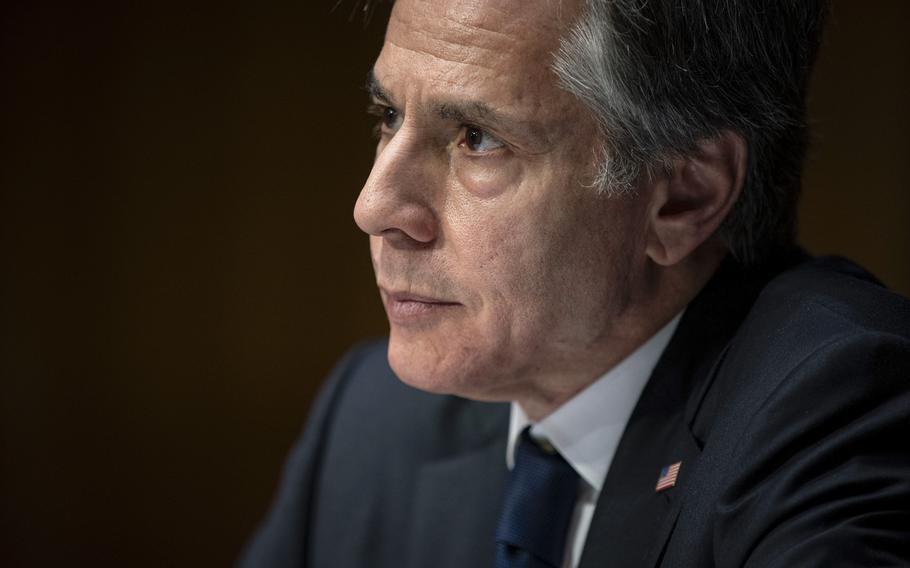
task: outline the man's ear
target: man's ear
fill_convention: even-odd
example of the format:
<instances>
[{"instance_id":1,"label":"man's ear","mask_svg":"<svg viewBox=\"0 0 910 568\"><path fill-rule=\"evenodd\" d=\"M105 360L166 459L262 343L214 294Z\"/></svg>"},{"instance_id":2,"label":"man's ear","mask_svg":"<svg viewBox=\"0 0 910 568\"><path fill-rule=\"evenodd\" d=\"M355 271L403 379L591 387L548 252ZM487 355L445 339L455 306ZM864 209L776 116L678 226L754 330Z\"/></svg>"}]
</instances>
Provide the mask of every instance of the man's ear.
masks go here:
<instances>
[{"instance_id":1,"label":"man's ear","mask_svg":"<svg viewBox=\"0 0 910 568\"><path fill-rule=\"evenodd\" d=\"M691 155L674 159L669 170L653 179L649 214L650 229L646 251L650 259L661 266L672 266L684 259L712 236L727 216L741 193L747 165L747 144L741 136L731 131L725 131L714 138L701 141Z\"/></svg>"}]
</instances>

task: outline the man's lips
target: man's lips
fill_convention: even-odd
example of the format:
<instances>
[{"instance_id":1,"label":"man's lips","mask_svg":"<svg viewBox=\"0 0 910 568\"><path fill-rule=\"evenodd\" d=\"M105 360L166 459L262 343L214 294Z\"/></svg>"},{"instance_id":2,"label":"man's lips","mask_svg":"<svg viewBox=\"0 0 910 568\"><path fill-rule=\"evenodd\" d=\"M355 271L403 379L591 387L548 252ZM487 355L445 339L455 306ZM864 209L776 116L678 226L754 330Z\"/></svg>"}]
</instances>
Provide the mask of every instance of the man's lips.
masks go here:
<instances>
[{"instance_id":1,"label":"man's lips","mask_svg":"<svg viewBox=\"0 0 910 568\"><path fill-rule=\"evenodd\" d=\"M380 288L390 322L398 324L406 324L441 314L451 309L463 305L457 302L425 295L401 291L388 291Z\"/></svg>"}]
</instances>

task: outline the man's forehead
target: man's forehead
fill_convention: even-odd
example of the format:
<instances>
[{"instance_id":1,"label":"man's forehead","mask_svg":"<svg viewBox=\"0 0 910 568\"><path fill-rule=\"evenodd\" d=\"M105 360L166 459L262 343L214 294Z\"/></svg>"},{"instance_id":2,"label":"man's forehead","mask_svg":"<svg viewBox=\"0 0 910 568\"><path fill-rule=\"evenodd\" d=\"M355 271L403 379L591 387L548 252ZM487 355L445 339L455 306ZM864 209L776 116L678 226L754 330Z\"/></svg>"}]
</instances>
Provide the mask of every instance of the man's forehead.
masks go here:
<instances>
[{"instance_id":1,"label":"man's forehead","mask_svg":"<svg viewBox=\"0 0 910 568\"><path fill-rule=\"evenodd\" d=\"M431 15L435 17L444 17L452 22L473 26L486 27L485 24L499 24L545 10L556 12L563 7L565 1L571 6L574 0L397 0L394 4L394 10L413 15Z\"/></svg>"},{"instance_id":2,"label":"man's forehead","mask_svg":"<svg viewBox=\"0 0 910 568\"><path fill-rule=\"evenodd\" d=\"M582 0L396 0L390 19L388 33L398 35L409 32L420 37L425 41L437 40L481 46L485 44L493 50L507 46L527 50L551 50L558 46L559 36L576 17Z\"/></svg>"},{"instance_id":3,"label":"man's forehead","mask_svg":"<svg viewBox=\"0 0 910 568\"><path fill-rule=\"evenodd\" d=\"M566 24L558 25L556 9L569 3L556 0L498 0L491 2L472 0L397 0L383 48L374 68L370 91L374 97L413 116L417 113L519 133L542 144L559 135L570 118L577 119L577 99L561 88L551 63ZM541 18L545 12L550 19Z\"/></svg>"},{"instance_id":4,"label":"man's forehead","mask_svg":"<svg viewBox=\"0 0 910 568\"><path fill-rule=\"evenodd\" d=\"M551 79L551 62L568 22L560 23L560 18L569 16L563 8L569 3L557 0L398 0L392 12L382 52L375 66L377 77L389 88L397 90L399 81L409 82L415 80L448 84L447 89L458 90L459 84L482 83L494 90L510 89L526 90L528 79L537 84Z\"/></svg>"}]
</instances>

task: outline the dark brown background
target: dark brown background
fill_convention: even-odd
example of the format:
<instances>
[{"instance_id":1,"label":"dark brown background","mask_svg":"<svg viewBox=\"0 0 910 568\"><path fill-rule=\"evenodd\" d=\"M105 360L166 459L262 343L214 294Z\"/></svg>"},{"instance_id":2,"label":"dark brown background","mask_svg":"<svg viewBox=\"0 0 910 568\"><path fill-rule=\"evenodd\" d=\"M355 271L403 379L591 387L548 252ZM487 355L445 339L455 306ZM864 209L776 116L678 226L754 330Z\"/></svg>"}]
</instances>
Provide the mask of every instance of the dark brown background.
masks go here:
<instances>
[{"instance_id":1,"label":"dark brown background","mask_svg":"<svg viewBox=\"0 0 910 568\"><path fill-rule=\"evenodd\" d=\"M348 18L352 2L332 13L332 2L283 1L271 4L210 2L6 2L0 10L2 131L0 214L0 400L1 566L223 566L231 562L270 501L284 455L305 417L310 398L334 360L356 339L384 334L385 326L370 272L366 244L351 220L351 207L370 164L372 150L362 82L381 41L382 13L369 28ZM910 147L910 51L907 38L910 4L898 0L864 3L837 1L810 103L817 128L802 211L803 239L812 251L845 253L863 262L895 289L910 293L910 186L906 172Z\"/></svg>"}]
</instances>

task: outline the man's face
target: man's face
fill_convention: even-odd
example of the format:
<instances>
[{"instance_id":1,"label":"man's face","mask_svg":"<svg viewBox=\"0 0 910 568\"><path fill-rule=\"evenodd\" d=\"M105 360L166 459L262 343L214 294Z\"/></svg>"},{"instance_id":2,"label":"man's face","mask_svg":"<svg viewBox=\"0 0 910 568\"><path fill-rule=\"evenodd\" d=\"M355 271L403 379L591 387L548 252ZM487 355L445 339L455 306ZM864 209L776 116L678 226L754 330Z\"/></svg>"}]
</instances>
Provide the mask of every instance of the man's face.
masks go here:
<instances>
[{"instance_id":1,"label":"man's face","mask_svg":"<svg viewBox=\"0 0 910 568\"><path fill-rule=\"evenodd\" d=\"M630 279L644 245L645 208L641 199L601 197L589 185L594 176L598 133L592 117L577 99L560 88L550 65L561 36L580 10L573 2L529 2L521 0L397 0L382 50L374 68L373 98L382 126L374 166L355 207L355 220L370 237L372 260L391 326L389 357L392 367L404 381L422 389L490 400L516 399L542 384L557 384L561 377L582 373L594 378L610 364L609 343L625 333L620 319L630 300Z\"/></svg>"}]
</instances>

